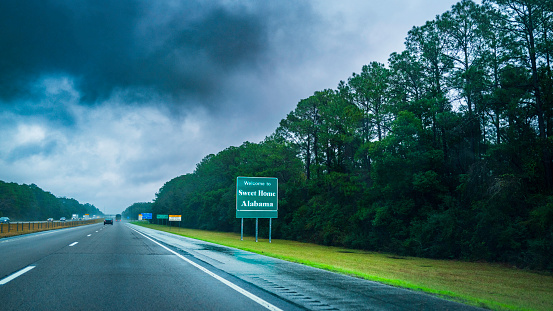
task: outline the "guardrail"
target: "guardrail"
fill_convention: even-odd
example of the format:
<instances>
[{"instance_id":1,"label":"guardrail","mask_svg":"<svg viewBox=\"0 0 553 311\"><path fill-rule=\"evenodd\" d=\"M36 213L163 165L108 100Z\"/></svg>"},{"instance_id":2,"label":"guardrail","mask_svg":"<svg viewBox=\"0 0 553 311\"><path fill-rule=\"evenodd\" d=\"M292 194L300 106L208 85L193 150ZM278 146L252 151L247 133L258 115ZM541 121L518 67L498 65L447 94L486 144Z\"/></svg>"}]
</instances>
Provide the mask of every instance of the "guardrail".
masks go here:
<instances>
[{"instance_id":1,"label":"guardrail","mask_svg":"<svg viewBox=\"0 0 553 311\"><path fill-rule=\"evenodd\" d=\"M81 220L55 221L38 221L20 222L0 223L0 238L5 237L18 235L35 232L64 228L69 227L73 227L90 224L97 223L104 220L100 218L101 219Z\"/></svg>"}]
</instances>

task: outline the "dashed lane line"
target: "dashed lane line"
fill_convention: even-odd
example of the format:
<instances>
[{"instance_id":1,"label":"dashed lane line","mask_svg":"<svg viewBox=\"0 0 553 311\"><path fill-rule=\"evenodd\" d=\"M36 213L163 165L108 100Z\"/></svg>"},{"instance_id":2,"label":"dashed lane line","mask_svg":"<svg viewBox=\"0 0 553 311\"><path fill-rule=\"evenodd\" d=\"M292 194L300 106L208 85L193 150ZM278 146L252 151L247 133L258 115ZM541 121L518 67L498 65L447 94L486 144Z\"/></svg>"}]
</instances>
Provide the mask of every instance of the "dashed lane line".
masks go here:
<instances>
[{"instance_id":1,"label":"dashed lane line","mask_svg":"<svg viewBox=\"0 0 553 311\"><path fill-rule=\"evenodd\" d=\"M20 270L17 272L12 274L1 280L0 281L0 286L3 285L4 285L9 282L36 267L34 266L29 266L25 268Z\"/></svg>"}]
</instances>

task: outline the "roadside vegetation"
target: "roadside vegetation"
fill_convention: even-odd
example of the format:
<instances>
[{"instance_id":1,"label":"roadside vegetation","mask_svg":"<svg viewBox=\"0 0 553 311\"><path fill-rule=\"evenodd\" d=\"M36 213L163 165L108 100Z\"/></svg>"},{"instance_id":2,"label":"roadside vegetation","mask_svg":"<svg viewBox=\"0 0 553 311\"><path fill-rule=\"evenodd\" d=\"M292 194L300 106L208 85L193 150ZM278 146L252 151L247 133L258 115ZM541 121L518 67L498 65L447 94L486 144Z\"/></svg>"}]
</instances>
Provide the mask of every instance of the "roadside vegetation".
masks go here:
<instances>
[{"instance_id":1,"label":"roadside vegetation","mask_svg":"<svg viewBox=\"0 0 553 311\"><path fill-rule=\"evenodd\" d=\"M62 217L71 218L72 214L85 215L85 214L94 215L104 215L96 207L90 204L81 204L75 199L63 197L57 197L51 193L44 190L34 184L28 185L24 184L20 185L16 183L7 183L0 180L0 217L9 217L12 222L21 221L33 221L40 220L44 221L49 218L58 219Z\"/></svg>"},{"instance_id":2,"label":"roadside vegetation","mask_svg":"<svg viewBox=\"0 0 553 311\"><path fill-rule=\"evenodd\" d=\"M440 260L399 256L391 254L363 251L276 239L269 243L267 239L260 239L256 244L255 237L245 236L244 241L240 241L240 234L208 231L153 225L142 222L135 222L135 224L188 237L236 248L332 271L409 289L418 290L438 295L448 299L496 310L553 310L553 276L549 274L541 274L504 265L481 262L468 262L453 260Z\"/></svg>"}]
</instances>

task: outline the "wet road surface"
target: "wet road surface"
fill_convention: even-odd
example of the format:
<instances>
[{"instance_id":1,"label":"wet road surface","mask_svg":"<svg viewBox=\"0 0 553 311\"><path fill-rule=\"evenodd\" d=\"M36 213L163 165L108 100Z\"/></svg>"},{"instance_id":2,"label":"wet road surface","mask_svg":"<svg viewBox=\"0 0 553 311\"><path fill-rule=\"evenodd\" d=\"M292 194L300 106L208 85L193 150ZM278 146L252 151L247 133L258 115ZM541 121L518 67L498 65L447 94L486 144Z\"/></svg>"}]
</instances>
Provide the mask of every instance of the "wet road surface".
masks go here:
<instances>
[{"instance_id":1,"label":"wet road surface","mask_svg":"<svg viewBox=\"0 0 553 311\"><path fill-rule=\"evenodd\" d=\"M0 310L227 310L299 310L298 306L199 261L192 262L186 259L191 256L178 254L139 233L123 223L118 222L113 225L98 224L68 229L62 229L43 233L4 239L0 239Z\"/></svg>"},{"instance_id":2,"label":"wet road surface","mask_svg":"<svg viewBox=\"0 0 553 311\"><path fill-rule=\"evenodd\" d=\"M483 310L477 308L446 300L430 295L410 290L397 288L379 283L339 274L244 251L179 236L173 234L137 226L129 225L136 230L145 234L200 262L203 262L236 278L253 285L303 308L310 310Z\"/></svg>"}]
</instances>

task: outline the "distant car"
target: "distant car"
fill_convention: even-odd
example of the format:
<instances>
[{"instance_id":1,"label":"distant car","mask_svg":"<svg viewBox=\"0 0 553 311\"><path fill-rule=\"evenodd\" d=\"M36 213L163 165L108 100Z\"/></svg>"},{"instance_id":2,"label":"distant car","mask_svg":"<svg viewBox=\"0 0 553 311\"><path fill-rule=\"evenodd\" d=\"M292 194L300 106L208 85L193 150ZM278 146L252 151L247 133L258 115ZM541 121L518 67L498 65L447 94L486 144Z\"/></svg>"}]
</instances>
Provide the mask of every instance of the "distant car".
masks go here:
<instances>
[{"instance_id":1,"label":"distant car","mask_svg":"<svg viewBox=\"0 0 553 311\"><path fill-rule=\"evenodd\" d=\"M66 221L66 218L65 217L61 217L60 220L61 221Z\"/></svg>"},{"instance_id":2,"label":"distant car","mask_svg":"<svg viewBox=\"0 0 553 311\"><path fill-rule=\"evenodd\" d=\"M10 223L10 219L7 217L0 217L0 223Z\"/></svg>"},{"instance_id":3,"label":"distant car","mask_svg":"<svg viewBox=\"0 0 553 311\"><path fill-rule=\"evenodd\" d=\"M47 221L49 222L53 222L54 221L53 218L48 218Z\"/></svg>"},{"instance_id":4,"label":"distant car","mask_svg":"<svg viewBox=\"0 0 553 311\"><path fill-rule=\"evenodd\" d=\"M106 218L104 221L104 225L109 224L113 225L113 219L110 218Z\"/></svg>"}]
</instances>

